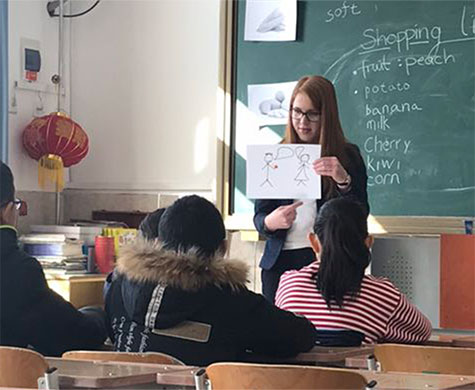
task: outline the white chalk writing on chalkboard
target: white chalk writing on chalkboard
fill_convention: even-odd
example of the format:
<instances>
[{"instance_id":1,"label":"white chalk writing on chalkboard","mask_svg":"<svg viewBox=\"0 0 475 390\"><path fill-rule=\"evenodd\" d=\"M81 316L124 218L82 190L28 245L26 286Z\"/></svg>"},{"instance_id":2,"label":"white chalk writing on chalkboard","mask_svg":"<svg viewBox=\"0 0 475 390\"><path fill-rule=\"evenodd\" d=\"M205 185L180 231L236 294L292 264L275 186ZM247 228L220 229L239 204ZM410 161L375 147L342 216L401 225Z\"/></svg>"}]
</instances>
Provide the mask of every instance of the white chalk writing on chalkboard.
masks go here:
<instances>
[{"instance_id":1,"label":"white chalk writing on chalkboard","mask_svg":"<svg viewBox=\"0 0 475 390\"><path fill-rule=\"evenodd\" d=\"M359 15L362 13L359 7L356 2L349 4L345 1L343 1L342 5L338 7L327 10L327 17L324 22L328 23L338 19L344 19L347 17Z\"/></svg>"},{"instance_id":2,"label":"white chalk writing on chalkboard","mask_svg":"<svg viewBox=\"0 0 475 390\"><path fill-rule=\"evenodd\" d=\"M449 45L475 39L475 15L468 15L465 5L461 9L460 29L461 37L453 37L445 39L443 26L437 25L421 26L415 23L412 27L391 31L383 31L379 28L366 28L362 33L362 38L364 42L360 44L360 50L357 54L363 57L359 66L353 70L353 76L361 75L367 81L374 75L380 73L393 73L400 68L405 76L410 77L415 68L444 66L456 63L456 56L450 52ZM403 114L414 114L423 110L423 106L418 101L378 104L372 101L381 96L385 96L390 99L392 94L400 94L412 89L412 81L402 81L382 82L364 85L362 95L366 102L363 107L363 116L367 118L366 123L366 129L375 132L384 132L390 135L391 131L391 118L396 115ZM400 153L404 155L409 153L413 141L399 137L382 137L378 135L370 135L364 140L363 149L366 155L365 161L368 169L368 183L370 187L377 185L401 185L401 160L395 157L388 157L388 154ZM412 47L427 47L427 53L412 52ZM411 168L412 175L420 175L421 170ZM447 94L442 93L431 95L435 97L443 97ZM397 56L389 56L393 49ZM378 57L374 58L377 52L382 52ZM354 94L358 95L359 91L355 89Z\"/></svg>"},{"instance_id":3,"label":"white chalk writing on chalkboard","mask_svg":"<svg viewBox=\"0 0 475 390\"><path fill-rule=\"evenodd\" d=\"M367 167L370 203L374 215L439 215L448 216L474 214L473 199L475 195L473 142L474 132L473 102L475 90L474 78L475 6L474 1L376 1L336 0L332 1L303 1L299 13L300 40L298 44L288 44L271 47L240 45L238 55L238 90L242 92L245 85L258 82L278 82L297 78L305 74L321 74L334 83L338 98L340 117L345 135L349 141L358 145ZM237 210L244 209L239 193L243 194L245 176L235 182ZM247 64L251 59L262 64L264 72ZM284 133L284 126L270 129L280 136ZM271 60L275 54L282 55L282 63ZM431 194L428 201L421 201L423 194ZM243 133L241 128L236 130L237 138Z\"/></svg>"}]
</instances>

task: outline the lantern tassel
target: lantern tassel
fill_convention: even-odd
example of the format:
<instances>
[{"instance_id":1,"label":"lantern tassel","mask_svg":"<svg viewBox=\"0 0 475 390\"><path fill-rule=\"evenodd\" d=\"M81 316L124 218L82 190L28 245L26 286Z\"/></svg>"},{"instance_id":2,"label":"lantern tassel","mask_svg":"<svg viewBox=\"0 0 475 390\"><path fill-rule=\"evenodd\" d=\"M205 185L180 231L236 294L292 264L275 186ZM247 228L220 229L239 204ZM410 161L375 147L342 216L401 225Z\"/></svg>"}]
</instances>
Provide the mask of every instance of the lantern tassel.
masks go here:
<instances>
[{"instance_id":1,"label":"lantern tassel","mask_svg":"<svg viewBox=\"0 0 475 390\"><path fill-rule=\"evenodd\" d=\"M64 166L62 158L60 156L52 154L42 156L39 160L38 173L38 180L39 186L43 189L51 188L49 184L53 184L56 192L61 192L64 187L64 179L63 174Z\"/></svg>"}]
</instances>

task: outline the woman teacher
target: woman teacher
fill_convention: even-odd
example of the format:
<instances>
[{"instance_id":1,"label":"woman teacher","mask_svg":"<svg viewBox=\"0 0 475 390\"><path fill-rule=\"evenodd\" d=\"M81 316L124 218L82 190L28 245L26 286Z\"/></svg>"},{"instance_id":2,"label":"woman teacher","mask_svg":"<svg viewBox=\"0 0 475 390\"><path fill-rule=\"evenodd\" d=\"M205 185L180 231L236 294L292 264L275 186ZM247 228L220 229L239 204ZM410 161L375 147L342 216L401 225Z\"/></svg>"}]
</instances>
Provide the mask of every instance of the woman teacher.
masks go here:
<instances>
[{"instance_id":1,"label":"woman teacher","mask_svg":"<svg viewBox=\"0 0 475 390\"><path fill-rule=\"evenodd\" d=\"M358 147L346 140L339 119L335 89L330 81L320 76L305 76L299 80L291 96L288 122L282 144L320 144L322 157L313 162L312 166L317 175L322 176L322 198L317 200L301 199L260 199L255 202L254 227L267 238L263 256L260 262L263 294L269 301L273 302L281 274L288 270L299 269L315 261L315 256L307 237L312 230L318 210L327 200L338 197L350 197L360 203L368 215L369 209L367 198L367 177L366 168Z\"/></svg>"}]
</instances>

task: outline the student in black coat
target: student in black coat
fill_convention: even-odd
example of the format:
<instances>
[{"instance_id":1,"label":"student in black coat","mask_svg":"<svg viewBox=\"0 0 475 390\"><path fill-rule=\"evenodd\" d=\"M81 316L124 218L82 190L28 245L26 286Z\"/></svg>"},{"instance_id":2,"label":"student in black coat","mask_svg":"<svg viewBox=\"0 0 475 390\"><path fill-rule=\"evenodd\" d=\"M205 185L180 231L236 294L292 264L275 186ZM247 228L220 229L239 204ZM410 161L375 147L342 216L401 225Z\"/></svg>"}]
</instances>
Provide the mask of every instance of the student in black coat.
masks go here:
<instances>
[{"instance_id":1,"label":"student in black coat","mask_svg":"<svg viewBox=\"0 0 475 390\"><path fill-rule=\"evenodd\" d=\"M216 361L245 360L247 351L273 356L291 356L311 348L315 342L315 332L308 320L277 308L269 303L261 296L250 291L245 287L248 271L246 265L240 261L224 259L225 245L225 231L222 219L217 209L209 201L197 196L189 196L180 199L167 209L160 220L158 240L146 240L141 237L132 245L124 249L118 259L115 275L106 298L106 310L111 326L110 330L116 350L137 352L156 351L170 354L188 364L206 365Z\"/></svg>"},{"instance_id":2,"label":"student in black coat","mask_svg":"<svg viewBox=\"0 0 475 390\"><path fill-rule=\"evenodd\" d=\"M15 198L13 176L8 166L1 161L0 181L1 179L0 198L0 344L6 346L31 347L46 356L59 356L65 351L75 349L94 349L101 345L106 337L105 317L102 309L88 308L83 312L79 311L48 287L42 268L38 261L21 250L18 244L16 226L21 201Z\"/></svg>"}]
</instances>

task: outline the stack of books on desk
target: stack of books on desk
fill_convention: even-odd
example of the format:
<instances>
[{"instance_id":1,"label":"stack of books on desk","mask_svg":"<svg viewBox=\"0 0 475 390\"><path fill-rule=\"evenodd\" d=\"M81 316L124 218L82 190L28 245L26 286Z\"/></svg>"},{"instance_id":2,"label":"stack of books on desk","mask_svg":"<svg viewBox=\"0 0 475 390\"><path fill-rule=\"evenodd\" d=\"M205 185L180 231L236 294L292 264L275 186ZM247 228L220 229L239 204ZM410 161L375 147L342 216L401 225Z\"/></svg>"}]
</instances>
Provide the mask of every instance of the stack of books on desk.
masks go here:
<instances>
[{"instance_id":1,"label":"stack of books on desk","mask_svg":"<svg viewBox=\"0 0 475 390\"><path fill-rule=\"evenodd\" d=\"M68 238L63 234L29 234L20 237L20 241L23 245L24 251L37 259L42 266L45 272L58 273L86 273L87 269L87 259L82 250L83 241L75 239Z\"/></svg>"},{"instance_id":2,"label":"stack of books on desk","mask_svg":"<svg viewBox=\"0 0 475 390\"><path fill-rule=\"evenodd\" d=\"M59 225L33 225L30 227L31 233L40 234L38 233L51 235L52 234L60 234L65 236L69 238L74 238L83 241L85 246L94 246L95 242L95 237L102 234L103 227L108 226L104 224L99 224L91 225L89 224L85 226Z\"/></svg>"}]
</instances>

